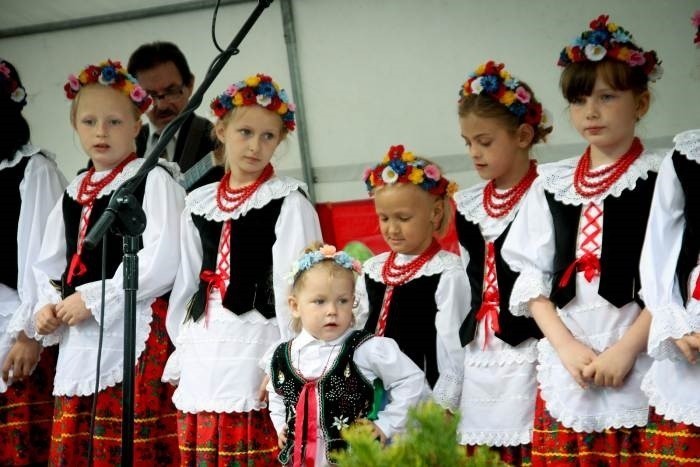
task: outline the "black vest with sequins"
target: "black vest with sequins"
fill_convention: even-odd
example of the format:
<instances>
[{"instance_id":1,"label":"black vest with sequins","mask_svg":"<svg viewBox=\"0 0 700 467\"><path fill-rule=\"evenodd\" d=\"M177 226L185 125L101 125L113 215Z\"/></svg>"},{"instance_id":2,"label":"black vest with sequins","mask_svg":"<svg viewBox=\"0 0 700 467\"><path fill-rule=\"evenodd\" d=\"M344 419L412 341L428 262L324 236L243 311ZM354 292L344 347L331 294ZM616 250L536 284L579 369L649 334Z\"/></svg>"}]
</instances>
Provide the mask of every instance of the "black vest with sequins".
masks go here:
<instances>
[{"instance_id":1,"label":"black vest with sequins","mask_svg":"<svg viewBox=\"0 0 700 467\"><path fill-rule=\"evenodd\" d=\"M688 281L692 270L698 263L698 257L700 253L700 162L692 161L675 150L672 156L673 165L685 198L684 212L685 224L680 252L676 269L680 291L685 304L692 292L689 288Z\"/></svg>"},{"instance_id":2,"label":"black vest with sequins","mask_svg":"<svg viewBox=\"0 0 700 467\"><path fill-rule=\"evenodd\" d=\"M15 166L0 170L0 198L2 202L0 206L0 218L2 222L0 226L0 239L2 246L0 250L0 283L4 284L13 289L17 289L18 273L18 244L17 237L22 200L19 187L24 177L25 170L30 157L23 157Z\"/></svg>"},{"instance_id":3,"label":"black vest with sequins","mask_svg":"<svg viewBox=\"0 0 700 467\"><path fill-rule=\"evenodd\" d=\"M385 337L393 338L397 343L399 347L426 375L427 380L432 388L435 384L439 376L436 347L437 333L435 325L435 320L438 308L434 297L442 274L436 274L428 276L421 276L394 288L385 330ZM385 284L374 280L366 274L364 275L369 304L369 315L364 329L370 332L375 332L386 288Z\"/></svg>"},{"instance_id":4,"label":"black vest with sequins","mask_svg":"<svg viewBox=\"0 0 700 467\"><path fill-rule=\"evenodd\" d=\"M467 345L474 339L478 324L476 317L482 304L486 253L486 243L478 224L467 220L462 215L456 215L456 226L459 243L469 254L469 262L466 271L470 283L471 293L471 310L460 329L460 339L463 346ZM516 346L530 338L542 339L542 334L534 320L530 318L518 316L513 316L509 309L509 302L514 283L519 274L511 270L501 256L501 250L510 228L510 223L494 242L496 274L500 300L498 321L500 329L495 336L512 346Z\"/></svg>"},{"instance_id":5,"label":"black vest with sequins","mask_svg":"<svg viewBox=\"0 0 700 467\"><path fill-rule=\"evenodd\" d=\"M353 331L345 341L331 368L317 380L317 396L320 418L319 429L323 430L323 437L326 442L326 458L330 459L331 452L346 448L346 443L340 435L340 429L367 415L372 407L374 391L372 382L366 380L352 359L356 348L372 337L372 333L365 331ZM307 380L303 379L294 369L290 357L292 340L277 346L271 362L271 378L275 392L283 397L286 412L287 442L279 455L279 461L283 464L290 462L293 451L295 436L296 407L301 391Z\"/></svg>"},{"instance_id":6,"label":"black vest with sequins","mask_svg":"<svg viewBox=\"0 0 700 467\"><path fill-rule=\"evenodd\" d=\"M637 179L635 188L631 190L624 190L619 197L607 196L603 202L603 213L602 244L600 258L600 280L598 294L619 309L634 300L643 307L643 303L639 295L639 263L657 172L649 172L647 179ZM575 259L582 205L570 205L557 201L552 193L544 191L554 223L555 251L553 267L554 274L550 299L557 307L564 308L576 295L576 281L573 275L566 286L560 286L560 281L566 270Z\"/></svg>"},{"instance_id":7,"label":"black vest with sequins","mask_svg":"<svg viewBox=\"0 0 700 467\"><path fill-rule=\"evenodd\" d=\"M225 308L238 315L255 309L268 319L275 317L275 300L273 284L273 265L272 248L277 239L275 229L284 198L277 198L258 209L252 209L237 219L231 219L230 244L230 280L222 303ZM203 216L192 214L192 218L201 238L203 256L200 273L204 271L216 271L218 251L223 222L205 219ZM201 317L205 310L209 285L204 280L200 280L199 288L190 301L187 312L189 317L196 321Z\"/></svg>"}]
</instances>

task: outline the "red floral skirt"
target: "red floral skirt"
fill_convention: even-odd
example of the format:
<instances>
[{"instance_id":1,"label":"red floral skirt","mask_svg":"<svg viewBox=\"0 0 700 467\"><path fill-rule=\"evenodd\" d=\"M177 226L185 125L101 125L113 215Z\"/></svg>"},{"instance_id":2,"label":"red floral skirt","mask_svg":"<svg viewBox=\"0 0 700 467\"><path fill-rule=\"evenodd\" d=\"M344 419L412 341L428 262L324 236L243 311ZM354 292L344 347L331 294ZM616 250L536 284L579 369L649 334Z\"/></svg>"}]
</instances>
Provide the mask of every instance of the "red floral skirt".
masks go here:
<instances>
[{"instance_id":1,"label":"red floral skirt","mask_svg":"<svg viewBox=\"0 0 700 467\"><path fill-rule=\"evenodd\" d=\"M46 463L48 459L54 401L52 392L57 353L57 346L52 346L42 351L40 360L35 370L29 378L19 382L14 382L5 393L0 394L0 465L7 465L18 466L42 463Z\"/></svg>"},{"instance_id":2,"label":"red floral skirt","mask_svg":"<svg viewBox=\"0 0 700 467\"><path fill-rule=\"evenodd\" d=\"M267 409L244 412L222 413L202 412L195 414L178 412L178 435L180 447L180 466L205 466L209 467L240 466L270 467L279 465L278 457L277 436Z\"/></svg>"},{"instance_id":3,"label":"red floral skirt","mask_svg":"<svg viewBox=\"0 0 700 467\"><path fill-rule=\"evenodd\" d=\"M653 408L650 408L649 422L642 439L642 458L644 466L656 467L676 465L687 466L700 466L700 427L672 421L664 419L661 415L657 414Z\"/></svg>"},{"instance_id":4,"label":"red floral skirt","mask_svg":"<svg viewBox=\"0 0 700 467\"><path fill-rule=\"evenodd\" d=\"M497 452L502 462L509 466L519 467L522 466L527 466L531 465L531 444L526 444L515 446L503 446L499 447L493 446L484 446L488 449L494 452ZM473 456L477 446L473 445L467 445L467 456Z\"/></svg>"},{"instance_id":5,"label":"red floral skirt","mask_svg":"<svg viewBox=\"0 0 700 467\"><path fill-rule=\"evenodd\" d=\"M552 417L546 409L545 402L538 392L535 411L535 418L532 447L532 466L568 466L597 467L638 466L643 465L640 461L639 456L644 428L618 429L608 429L602 432L577 432L564 426Z\"/></svg>"},{"instance_id":6,"label":"red floral skirt","mask_svg":"<svg viewBox=\"0 0 700 467\"><path fill-rule=\"evenodd\" d=\"M177 426L176 411L172 403L173 386L160 381L164 365L172 349L165 327L166 302L158 298L152 307L153 318L145 350L141 355L135 369L134 418L134 465L177 465L179 461L177 442ZM62 396L56 398L51 439L50 466L74 466L87 465L91 407L94 396ZM98 392L92 451L93 466L118 466L121 462L122 384Z\"/></svg>"}]
</instances>

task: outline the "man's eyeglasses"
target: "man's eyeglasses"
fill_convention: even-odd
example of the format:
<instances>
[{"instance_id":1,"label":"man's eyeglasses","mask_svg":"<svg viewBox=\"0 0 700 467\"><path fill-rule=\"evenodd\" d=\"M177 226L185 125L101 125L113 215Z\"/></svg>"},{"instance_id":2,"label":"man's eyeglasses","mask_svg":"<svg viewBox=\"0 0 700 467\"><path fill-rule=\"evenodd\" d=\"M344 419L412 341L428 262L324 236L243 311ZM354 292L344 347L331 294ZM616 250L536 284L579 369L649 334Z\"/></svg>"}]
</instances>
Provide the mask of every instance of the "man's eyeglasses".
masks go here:
<instances>
[{"instance_id":1,"label":"man's eyeglasses","mask_svg":"<svg viewBox=\"0 0 700 467\"><path fill-rule=\"evenodd\" d=\"M157 93L152 91L147 91L147 94L152 98L154 102L161 101L171 103L179 99L183 94L184 90L186 86L183 84L179 85L168 87L165 92L161 93Z\"/></svg>"}]
</instances>

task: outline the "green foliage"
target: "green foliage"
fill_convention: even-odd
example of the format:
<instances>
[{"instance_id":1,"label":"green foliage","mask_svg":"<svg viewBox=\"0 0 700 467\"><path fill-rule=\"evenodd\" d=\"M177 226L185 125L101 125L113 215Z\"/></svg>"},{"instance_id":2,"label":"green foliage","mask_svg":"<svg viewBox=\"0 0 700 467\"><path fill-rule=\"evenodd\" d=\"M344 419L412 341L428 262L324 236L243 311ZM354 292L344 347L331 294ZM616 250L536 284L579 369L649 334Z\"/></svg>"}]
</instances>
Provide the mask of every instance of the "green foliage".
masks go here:
<instances>
[{"instance_id":1,"label":"green foliage","mask_svg":"<svg viewBox=\"0 0 700 467\"><path fill-rule=\"evenodd\" d=\"M473 457L467 457L465 447L457 444L457 434L458 416L448 416L440 406L431 401L410 409L406 432L394 438L390 445L383 447L375 440L371 425L357 424L343 431L343 436L348 443L348 450L336 454L336 462L341 467L394 466L411 467L448 467L463 467L502 466L498 454L485 448L477 448Z\"/></svg>"}]
</instances>

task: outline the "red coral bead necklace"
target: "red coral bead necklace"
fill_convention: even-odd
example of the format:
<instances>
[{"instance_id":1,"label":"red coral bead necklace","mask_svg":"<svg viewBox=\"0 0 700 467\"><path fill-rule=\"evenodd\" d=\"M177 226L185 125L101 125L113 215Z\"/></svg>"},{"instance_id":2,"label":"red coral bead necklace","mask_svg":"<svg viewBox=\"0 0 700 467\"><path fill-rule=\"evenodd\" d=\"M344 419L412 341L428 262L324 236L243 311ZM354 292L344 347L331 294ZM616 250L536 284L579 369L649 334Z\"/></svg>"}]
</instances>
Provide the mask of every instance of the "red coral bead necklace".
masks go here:
<instances>
[{"instance_id":1,"label":"red coral bead necklace","mask_svg":"<svg viewBox=\"0 0 700 467\"><path fill-rule=\"evenodd\" d=\"M217 190L217 195L216 199L218 208L225 212L233 212L252 196L259 187L273 176L274 170L271 164L267 164L256 180L251 184L238 188L231 188L229 184L231 173L227 172L219 183Z\"/></svg>"},{"instance_id":2,"label":"red coral bead necklace","mask_svg":"<svg viewBox=\"0 0 700 467\"><path fill-rule=\"evenodd\" d=\"M495 186L495 180L489 181L484 188L482 200L484 209L489 216L493 218L500 218L506 216L521 199L529 189L537 176L537 162L531 159L528 171L516 185L502 193L498 193Z\"/></svg>"},{"instance_id":3,"label":"red coral bead necklace","mask_svg":"<svg viewBox=\"0 0 700 467\"><path fill-rule=\"evenodd\" d=\"M117 177L121 173L128 163L136 159L136 153L131 153L105 176L96 182L92 182L92 178L96 171L94 166L89 169L80 184L77 195L77 202L83 206L92 204L104 187L105 187Z\"/></svg>"},{"instance_id":4,"label":"red coral bead necklace","mask_svg":"<svg viewBox=\"0 0 700 467\"><path fill-rule=\"evenodd\" d=\"M631 146L618 160L604 168L596 170L591 168L590 145L586 150L578 162L574 175L574 186L577 193L584 197L592 197L605 192L622 176L636 159L640 156L644 149L642 144L638 138L634 138Z\"/></svg>"}]
</instances>

